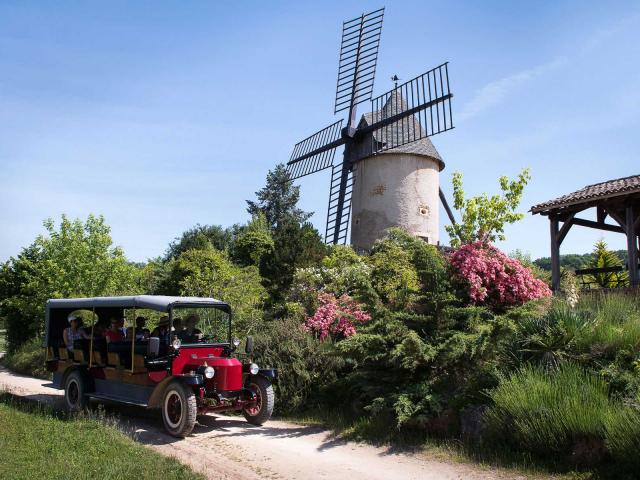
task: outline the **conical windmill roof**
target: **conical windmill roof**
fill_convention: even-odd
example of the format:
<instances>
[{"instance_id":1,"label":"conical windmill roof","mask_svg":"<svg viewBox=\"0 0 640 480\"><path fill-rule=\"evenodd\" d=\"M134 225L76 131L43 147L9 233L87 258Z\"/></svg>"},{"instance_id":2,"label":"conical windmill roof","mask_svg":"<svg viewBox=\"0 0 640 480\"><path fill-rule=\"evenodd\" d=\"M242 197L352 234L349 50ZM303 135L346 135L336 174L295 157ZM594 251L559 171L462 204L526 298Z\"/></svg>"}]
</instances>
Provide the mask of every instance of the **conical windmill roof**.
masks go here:
<instances>
[{"instance_id":1,"label":"conical windmill roof","mask_svg":"<svg viewBox=\"0 0 640 480\"><path fill-rule=\"evenodd\" d=\"M373 133L374 140L383 144L388 144L387 138L398 143L404 143L404 144L387 150L385 153L405 153L414 155L425 156L437 160L440 166L440 170L444 169L445 164L437 150L429 138L425 136L419 140L409 143L412 138L420 137L424 135L424 130L414 115L393 123L374 132ZM407 110L409 108L399 89L394 90L381 110L371 113L366 113L362 116L361 123L365 126L400 113Z\"/></svg>"}]
</instances>

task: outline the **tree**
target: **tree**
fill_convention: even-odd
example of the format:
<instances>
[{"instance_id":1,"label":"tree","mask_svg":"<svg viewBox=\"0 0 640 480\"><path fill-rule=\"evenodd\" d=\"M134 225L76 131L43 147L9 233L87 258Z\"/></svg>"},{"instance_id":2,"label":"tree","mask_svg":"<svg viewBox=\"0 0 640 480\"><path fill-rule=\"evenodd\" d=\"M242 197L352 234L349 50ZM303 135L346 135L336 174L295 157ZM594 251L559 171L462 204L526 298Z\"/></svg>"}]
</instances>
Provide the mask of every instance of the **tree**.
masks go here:
<instances>
[{"instance_id":1,"label":"tree","mask_svg":"<svg viewBox=\"0 0 640 480\"><path fill-rule=\"evenodd\" d=\"M63 214L58 229L51 218L43 222L47 233L39 236L16 257L13 257L0 268L0 314L6 319L9 349L13 350L29 339L42 333L45 303L50 298L84 297L140 293L139 268L127 261L121 248L113 246L110 230L103 217L88 216L84 222L79 219L71 221Z\"/></svg>"},{"instance_id":2,"label":"tree","mask_svg":"<svg viewBox=\"0 0 640 480\"><path fill-rule=\"evenodd\" d=\"M242 265L251 265L260 266L263 258L273 254L275 246L273 238L264 214L260 211L253 216L251 220L246 226L241 228L233 244L232 253L233 259Z\"/></svg>"},{"instance_id":3,"label":"tree","mask_svg":"<svg viewBox=\"0 0 640 480\"><path fill-rule=\"evenodd\" d=\"M298 186L294 186L290 176L284 165L280 164L267 174L265 187L256 192L257 201L247 201L249 213L253 216L263 214L270 229L274 244L272 255L261 255L260 272L270 296L270 304L274 304L282 302L291 285L295 269L318 264L326 254L326 248L318 231L307 220L313 215L296 207L300 194Z\"/></svg>"},{"instance_id":4,"label":"tree","mask_svg":"<svg viewBox=\"0 0 640 480\"><path fill-rule=\"evenodd\" d=\"M461 172L453 173L454 208L461 212L461 222L453 225L446 225L445 228L451 239L451 245L456 248L462 244L478 241L491 242L505 239L504 232L504 224L510 224L522 219L524 215L515 211L518 207L521 200L523 191L531 177L528 169L524 169L518 176L516 180L511 181L505 176L501 176L499 181L502 194L488 196L485 192L481 195L465 199Z\"/></svg>"},{"instance_id":5,"label":"tree","mask_svg":"<svg viewBox=\"0 0 640 480\"><path fill-rule=\"evenodd\" d=\"M309 222L302 225L294 222L288 222L273 232L274 244L273 255L264 257L260 267L260 272L264 279L264 285L268 289L272 304L282 302L292 283L294 274L297 268L303 268L318 264L326 254L326 247L316 229Z\"/></svg>"},{"instance_id":6,"label":"tree","mask_svg":"<svg viewBox=\"0 0 640 480\"><path fill-rule=\"evenodd\" d=\"M213 297L224 301L232 306L234 314L234 331L240 334L246 333L258 324L262 318L262 306L266 296L257 267L253 266L245 267L239 267L231 262L227 253L210 247L205 249L192 249L181 254L179 258L172 262L172 275L179 287L179 295Z\"/></svg>"},{"instance_id":7,"label":"tree","mask_svg":"<svg viewBox=\"0 0 640 480\"><path fill-rule=\"evenodd\" d=\"M270 171L267 175L266 184L262 189L256 192L257 202L247 200L248 207L247 211L253 216L259 213L263 213L269 226L273 231L282 228L285 224L293 222L293 223L302 224L308 220L313 214L313 212L305 212L297 207L300 195L300 187L293 184L293 181L283 164L278 164L275 169Z\"/></svg>"},{"instance_id":8,"label":"tree","mask_svg":"<svg viewBox=\"0 0 640 480\"><path fill-rule=\"evenodd\" d=\"M176 258L182 253L191 249L205 249L211 247L221 250L226 250L232 242L233 234L232 229L226 229L219 225L197 225L182 233L181 237L176 238L170 244L165 255L165 260Z\"/></svg>"},{"instance_id":9,"label":"tree","mask_svg":"<svg viewBox=\"0 0 640 480\"><path fill-rule=\"evenodd\" d=\"M597 269L616 267L622 267L622 262L615 252L609 250L604 238L595 243L593 254L593 259L589 265L589 268L599 268ZM608 272L597 273L590 275L585 279L588 283L592 283L602 288L611 288L624 287L628 286L629 282L628 272L624 271Z\"/></svg>"}]
</instances>

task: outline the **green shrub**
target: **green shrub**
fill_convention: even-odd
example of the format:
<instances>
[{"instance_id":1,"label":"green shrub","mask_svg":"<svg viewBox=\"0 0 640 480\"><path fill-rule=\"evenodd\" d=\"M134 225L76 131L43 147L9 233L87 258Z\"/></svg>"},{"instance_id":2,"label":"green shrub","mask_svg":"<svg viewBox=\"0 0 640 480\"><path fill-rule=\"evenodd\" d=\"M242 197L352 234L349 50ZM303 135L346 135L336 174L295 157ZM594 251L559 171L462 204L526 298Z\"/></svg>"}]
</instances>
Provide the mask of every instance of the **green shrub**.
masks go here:
<instances>
[{"instance_id":1,"label":"green shrub","mask_svg":"<svg viewBox=\"0 0 640 480\"><path fill-rule=\"evenodd\" d=\"M545 370L538 367L526 366L518 370L502 380L498 387L488 393L493 404L487 412L486 417L490 431L503 442L527 451L542 455L552 453L566 455L574 454L581 446L588 445L588 452L583 452L584 456L601 455L606 431L605 422L617 407L608 397L608 387L605 381L573 363L566 363L556 370Z\"/></svg>"},{"instance_id":2,"label":"green shrub","mask_svg":"<svg viewBox=\"0 0 640 480\"><path fill-rule=\"evenodd\" d=\"M337 376L344 365L344 361L332 352L332 343L328 341L320 342L302 328L302 320L295 317L289 317L264 323L255 335L254 360L260 367L278 368L278 380L275 385L276 393L276 411L281 414L313 409L321 403L323 388L336 380Z\"/></svg>"},{"instance_id":3,"label":"green shrub","mask_svg":"<svg viewBox=\"0 0 640 480\"><path fill-rule=\"evenodd\" d=\"M519 358L526 362L535 362L547 367L555 368L567 359L575 357L574 352L576 340L590 325L592 316L590 312L573 310L565 301L555 300L545 315L529 315L517 321L518 327L517 346Z\"/></svg>"},{"instance_id":4,"label":"green shrub","mask_svg":"<svg viewBox=\"0 0 640 480\"><path fill-rule=\"evenodd\" d=\"M45 369L45 361L46 351L42 345L43 341L38 337L28 341L16 350L7 354L3 359L3 363L11 370L18 373L45 379L51 378L51 374Z\"/></svg>"}]
</instances>

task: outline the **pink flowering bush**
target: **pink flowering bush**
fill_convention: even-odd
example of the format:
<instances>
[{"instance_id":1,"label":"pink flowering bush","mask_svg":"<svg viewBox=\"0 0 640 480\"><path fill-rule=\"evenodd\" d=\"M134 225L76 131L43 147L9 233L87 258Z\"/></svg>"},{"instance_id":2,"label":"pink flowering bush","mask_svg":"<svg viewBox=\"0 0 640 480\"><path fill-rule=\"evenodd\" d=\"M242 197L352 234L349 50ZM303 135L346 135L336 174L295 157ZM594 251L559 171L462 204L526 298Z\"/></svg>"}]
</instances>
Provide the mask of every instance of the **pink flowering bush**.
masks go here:
<instances>
[{"instance_id":1,"label":"pink flowering bush","mask_svg":"<svg viewBox=\"0 0 640 480\"><path fill-rule=\"evenodd\" d=\"M322 341L329 337L335 340L352 336L356 333L355 323L363 323L370 320L371 316L363 310L359 304L349 296L345 294L337 298L333 294L325 293L320 293L318 298L320 305L313 316L308 317L305 323L305 327L307 331L315 333Z\"/></svg>"},{"instance_id":2,"label":"pink flowering bush","mask_svg":"<svg viewBox=\"0 0 640 480\"><path fill-rule=\"evenodd\" d=\"M518 260L509 257L489 243L479 241L472 243L464 244L448 256L456 276L468 286L468 294L472 304L485 304L498 310L512 306L520 305L530 300L551 296L551 292L548 286L541 280L534 277L531 270L522 265Z\"/></svg>"}]
</instances>

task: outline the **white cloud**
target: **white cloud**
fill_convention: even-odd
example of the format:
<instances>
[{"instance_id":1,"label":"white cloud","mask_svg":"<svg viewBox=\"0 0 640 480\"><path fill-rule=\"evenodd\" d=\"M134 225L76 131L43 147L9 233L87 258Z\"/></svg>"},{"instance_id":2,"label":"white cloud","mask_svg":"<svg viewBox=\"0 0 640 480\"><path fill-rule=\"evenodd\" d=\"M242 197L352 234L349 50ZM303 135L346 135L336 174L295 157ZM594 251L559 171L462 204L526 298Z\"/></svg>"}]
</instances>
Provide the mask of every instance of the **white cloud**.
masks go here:
<instances>
[{"instance_id":1,"label":"white cloud","mask_svg":"<svg viewBox=\"0 0 640 480\"><path fill-rule=\"evenodd\" d=\"M474 97L462 107L462 112L457 116L459 121L463 121L474 117L486 110L498 104L505 98L524 84L553 70L566 63L566 57L560 57L552 61L514 74L491 82L479 89Z\"/></svg>"}]
</instances>

